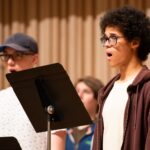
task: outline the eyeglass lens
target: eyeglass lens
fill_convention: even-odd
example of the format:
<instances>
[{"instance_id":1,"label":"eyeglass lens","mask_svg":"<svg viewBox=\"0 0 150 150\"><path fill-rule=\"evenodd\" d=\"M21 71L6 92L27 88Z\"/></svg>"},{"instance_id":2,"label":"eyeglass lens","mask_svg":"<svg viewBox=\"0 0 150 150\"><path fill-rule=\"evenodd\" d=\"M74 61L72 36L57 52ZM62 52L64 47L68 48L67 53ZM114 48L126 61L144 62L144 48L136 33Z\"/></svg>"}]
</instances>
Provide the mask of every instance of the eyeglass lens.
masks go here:
<instances>
[{"instance_id":1,"label":"eyeglass lens","mask_svg":"<svg viewBox=\"0 0 150 150\"><path fill-rule=\"evenodd\" d=\"M106 43L107 41L109 45L114 46L116 45L119 38L122 38L122 36L111 35L110 37L104 36L101 38L101 42L103 45L104 47Z\"/></svg>"},{"instance_id":2,"label":"eyeglass lens","mask_svg":"<svg viewBox=\"0 0 150 150\"><path fill-rule=\"evenodd\" d=\"M6 62L10 59L14 60L13 61L22 59L24 55L33 55L33 53L26 53L20 52L16 52L13 54L9 54L5 53L1 55L0 54L1 60Z\"/></svg>"}]
</instances>

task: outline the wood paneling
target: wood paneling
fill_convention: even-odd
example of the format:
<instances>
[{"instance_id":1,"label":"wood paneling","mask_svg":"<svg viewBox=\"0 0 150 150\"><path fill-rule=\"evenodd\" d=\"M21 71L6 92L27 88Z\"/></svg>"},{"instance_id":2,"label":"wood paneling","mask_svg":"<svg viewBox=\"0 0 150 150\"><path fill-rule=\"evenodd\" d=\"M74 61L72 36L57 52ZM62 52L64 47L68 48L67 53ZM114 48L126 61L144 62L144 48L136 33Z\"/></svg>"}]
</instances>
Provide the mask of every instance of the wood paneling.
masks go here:
<instances>
[{"instance_id":1,"label":"wood paneling","mask_svg":"<svg viewBox=\"0 0 150 150\"><path fill-rule=\"evenodd\" d=\"M99 24L100 16L103 15L103 12L113 8L119 7L127 4L132 5L138 8L146 11L149 16L150 3L149 0L112 0L114 1L106 0L12 0L0 0L0 11L1 9L0 18L0 42L2 42L10 35L17 32L22 32L32 36L32 37L36 39L39 45L40 53L40 58L39 65L44 65L57 62L61 63L67 71L70 77L73 82L78 78L83 76L90 75L94 76L100 79L105 83L117 72L111 69L110 68L105 57L105 53L103 48L99 41L101 34L100 36ZM0 63L0 88L3 88L7 86L7 83L5 77L5 73L6 71L2 63ZM146 63L150 66L149 58Z\"/></svg>"}]
</instances>

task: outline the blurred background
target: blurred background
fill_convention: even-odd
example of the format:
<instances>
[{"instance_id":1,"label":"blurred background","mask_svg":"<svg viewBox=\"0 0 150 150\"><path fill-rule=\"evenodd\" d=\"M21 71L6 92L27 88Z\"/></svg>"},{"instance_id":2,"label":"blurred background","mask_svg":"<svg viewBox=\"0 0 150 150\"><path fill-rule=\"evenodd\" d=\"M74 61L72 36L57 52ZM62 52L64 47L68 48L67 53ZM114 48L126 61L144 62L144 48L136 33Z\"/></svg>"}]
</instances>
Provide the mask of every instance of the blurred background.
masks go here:
<instances>
[{"instance_id":1,"label":"blurred background","mask_svg":"<svg viewBox=\"0 0 150 150\"><path fill-rule=\"evenodd\" d=\"M100 79L105 83L115 74L116 74L116 70L110 69L110 68L105 56L105 52L100 42L100 33L99 24L100 18L105 11L122 6L126 5L130 5L135 7L145 12L150 17L150 0L0 0L0 44L10 35L14 33L19 32L25 33L33 37L38 42L40 53L40 58L39 65L45 65L59 62L63 65L73 83L77 79L84 76L91 75ZM1 61L0 62L0 90L8 85L5 75L6 71ZM145 63L150 67L150 57Z\"/></svg>"}]
</instances>

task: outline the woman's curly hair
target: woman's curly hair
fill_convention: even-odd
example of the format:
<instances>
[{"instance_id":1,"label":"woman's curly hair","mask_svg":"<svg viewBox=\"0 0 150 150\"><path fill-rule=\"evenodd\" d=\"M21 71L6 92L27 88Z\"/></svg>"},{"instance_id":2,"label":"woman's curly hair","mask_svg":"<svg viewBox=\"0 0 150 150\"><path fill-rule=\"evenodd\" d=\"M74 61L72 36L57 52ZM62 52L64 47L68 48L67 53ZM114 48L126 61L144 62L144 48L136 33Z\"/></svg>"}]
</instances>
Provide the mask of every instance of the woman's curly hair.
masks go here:
<instances>
[{"instance_id":1,"label":"woman's curly hair","mask_svg":"<svg viewBox=\"0 0 150 150\"><path fill-rule=\"evenodd\" d=\"M150 18L145 15L145 13L130 6L124 6L124 7L112 10L108 12L101 18L100 25L101 31L103 35L105 32L106 27L110 26L113 27L118 27L128 41L130 41L134 39L139 39L140 43L139 47L137 51L137 56L141 61L145 61L147 58L150 51Z\"/></svg>"}]
</instances>

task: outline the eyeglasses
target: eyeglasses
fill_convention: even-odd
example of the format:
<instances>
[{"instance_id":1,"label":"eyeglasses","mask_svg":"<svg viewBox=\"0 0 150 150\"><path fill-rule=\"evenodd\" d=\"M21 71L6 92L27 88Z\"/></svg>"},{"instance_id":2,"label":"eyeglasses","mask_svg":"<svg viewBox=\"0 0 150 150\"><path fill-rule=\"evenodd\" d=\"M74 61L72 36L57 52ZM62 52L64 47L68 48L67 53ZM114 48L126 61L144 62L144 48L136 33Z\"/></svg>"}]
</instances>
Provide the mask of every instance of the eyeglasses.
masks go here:
<instances>
[{"instance_id":1,"label":"eyeglasses","mask_svg":"<svg viewBox=\"0 0 150 150\"><path fill-rule=\"evenodd\" d=\"M123 36L121 36L111 35L110 37L104 36L100 38L102 39L100 39L103 46L105 47L106 42L108 41L108 44L111 46L115 46L117 43L119 38L123 38Z\"/></svg>"},{"instance_id":2,"label":"eyeglasses","mask_svg":"<svg viewBox=\"0 0 150 150\"><path fill-rule=\"evenodd\" d=\"M8 54L6 53L0 54L0 57L3 62L7 62L10 58L14 61L16 61L21 60L24 56L25 55L31 55L35 54L31 52L26 53L28 52L16 52L12 54Z\"/></svg>"}]
</instances>

